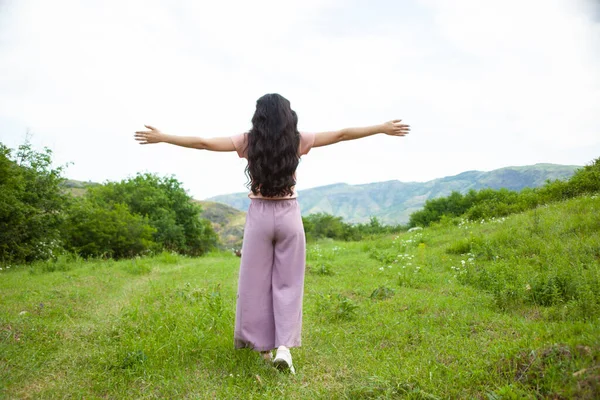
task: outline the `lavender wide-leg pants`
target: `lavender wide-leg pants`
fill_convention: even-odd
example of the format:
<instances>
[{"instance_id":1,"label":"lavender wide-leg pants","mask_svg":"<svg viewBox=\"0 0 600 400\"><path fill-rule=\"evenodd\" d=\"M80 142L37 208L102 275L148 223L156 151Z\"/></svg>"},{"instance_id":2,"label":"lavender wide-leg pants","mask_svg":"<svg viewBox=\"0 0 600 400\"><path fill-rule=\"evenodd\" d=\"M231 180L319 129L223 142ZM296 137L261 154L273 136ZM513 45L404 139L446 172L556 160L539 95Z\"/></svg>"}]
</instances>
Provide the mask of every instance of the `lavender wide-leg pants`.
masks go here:
<instances>
[{"instance_id":1,"label":"lavender wide-leg pants","mask_svg":"<svg viewBox=\"0 0 600 400\"><path fill-rule=\"evenodd\" d=\"M251 348L258 351L267 351L281 346L296 347L301 346L302 308L306 249L304 232L299 205L296 199L280 200L252 199L246 218L239 275L234 338L236 348Z\"/></svg>"}]
</instances>

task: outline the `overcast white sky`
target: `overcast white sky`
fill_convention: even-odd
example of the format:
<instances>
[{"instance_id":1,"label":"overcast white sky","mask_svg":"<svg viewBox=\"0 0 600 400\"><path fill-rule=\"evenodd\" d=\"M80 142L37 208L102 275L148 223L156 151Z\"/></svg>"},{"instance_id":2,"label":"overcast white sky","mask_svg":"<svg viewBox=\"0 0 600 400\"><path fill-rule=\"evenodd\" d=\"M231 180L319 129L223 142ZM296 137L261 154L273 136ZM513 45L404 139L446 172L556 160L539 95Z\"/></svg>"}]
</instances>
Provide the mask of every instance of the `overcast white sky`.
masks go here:
<instances>
[{"instance_id":1,"label":"overcast white sky","mask_svg":"<svg viewBox=\"0 0 600 400\"><path fill-rule=\"evenodd\" d=\"M350 1L340 0L166 1L86 1L0 0L0 142L14 148L23 142L27 130L32 131L34 146L52 148L57 165L72 162L65 175L72 179L98 181L119 180L143 171L175 175L196 199L245 190L244 162L233 153L211 153L160 144L141 146L133 140L133 132L148 123L172 134L228 137L249 129L257 97L275 91L288 98L299 115L299 130L315 131L374 124L399 117L412 126L411 134L403 138L377 136L318 149L303 158L298 174L300 189L340 182L355 184L389 180L424 181L473 169L484 170L543 162L583 165L600 156L600 13L594 0L428 0Z\"/></svg>"}]
</instances>

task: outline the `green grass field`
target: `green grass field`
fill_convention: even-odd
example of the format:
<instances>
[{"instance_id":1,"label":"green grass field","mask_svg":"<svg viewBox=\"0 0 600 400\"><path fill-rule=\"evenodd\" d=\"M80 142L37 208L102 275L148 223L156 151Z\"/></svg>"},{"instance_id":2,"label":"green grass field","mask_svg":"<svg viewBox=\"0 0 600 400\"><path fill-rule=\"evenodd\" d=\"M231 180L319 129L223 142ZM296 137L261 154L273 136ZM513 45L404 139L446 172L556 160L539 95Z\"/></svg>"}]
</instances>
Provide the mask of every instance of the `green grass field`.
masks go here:
<instances>
[{"instance_id":1,"label":"green grass field","mask_svg":"<svg viewBox=\"0 0 600 400\"><path fill-rule=\"evenodd\" d=\"M322 242L308 244L304 305L303 346L293 351L297 375L285 375L266 364L251 350L233 350L233 327L239 258L223 252L193 259L164 253L155 257L123 261L66 259L0 270L0 397L5 398L274 398L381 398L444 399L599 398L600 387L600 197L583 197L502 219L442 225L396 236L377 237L359 242Z\"/></svg>"}]
</instances>

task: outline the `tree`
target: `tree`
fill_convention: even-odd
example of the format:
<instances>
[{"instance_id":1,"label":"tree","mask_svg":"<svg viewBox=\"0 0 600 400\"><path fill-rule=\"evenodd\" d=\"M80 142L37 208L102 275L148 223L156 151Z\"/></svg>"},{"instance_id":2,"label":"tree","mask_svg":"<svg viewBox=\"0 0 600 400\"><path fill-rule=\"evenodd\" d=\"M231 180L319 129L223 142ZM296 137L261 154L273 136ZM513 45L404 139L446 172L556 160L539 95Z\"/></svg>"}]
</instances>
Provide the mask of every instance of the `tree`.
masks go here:
<instances>
[{"instance_id":1,"label":"tree","mask_svg":"<svg viewBox=\"0 0 600 400\"><path fill-rule=\"evenodd\" d=\"M138 173L135 177L116 182L110 182L98 187L89 188L86 196L97 205L109 209L114 208L116 204L123 204L127 206L130 212L146 219L149 225L154 227L153 240L160 248L194 256L201 255L217 245L217 236L209 222L200 218L201 207L193 202L178 180L173 177L161 177L148 173Z\"/></svg>"},{"instance_id":2,"label":"tree","mask_svg":"<svg viewBox=\"0 0 600 400\"><path fill-rule=\"evenodd\" d=\"M34 150L29 142L19 146L14 157L11 150L0 142L0 262L27 262L51 257L53 253L61 248L60 231L64 216L63 211L68 207L70 198L62 191L60 184L65 180L62 176L64 166L52 168L52 151L46 147L41 153Z\"/></svg>"},{"instance_id":3,"label":"tree","mask_svg":"<svg viewBox=\"0 0 600 400\"><path fill-rule=\"evenodd\" d=\"M63 233L67 250L74 252L84 257L98 256L118 258L131 257L142 254L155 246L152 237L156 230L147 223L147 219L139 215L132 214L126 204L117 203L108 207L97 204L88 198L81 198L76 200L69 213Z\"/></svg>"}]
</instances>

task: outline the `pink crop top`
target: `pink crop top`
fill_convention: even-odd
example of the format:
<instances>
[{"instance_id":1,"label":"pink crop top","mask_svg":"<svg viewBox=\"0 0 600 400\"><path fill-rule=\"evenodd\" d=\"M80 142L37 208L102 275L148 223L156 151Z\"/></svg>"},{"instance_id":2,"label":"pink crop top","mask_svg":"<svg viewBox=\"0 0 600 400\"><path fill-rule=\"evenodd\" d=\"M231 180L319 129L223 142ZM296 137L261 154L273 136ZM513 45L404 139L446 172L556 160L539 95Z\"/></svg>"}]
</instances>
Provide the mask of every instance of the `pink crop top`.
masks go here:
<instances>
[{"instance_id":1,"label":"pink crop top","mask_svg":"<svg viewBox=\"0 0 600 400\"><path fill-rule=\"evenodd\" d=\"M315 134L313 133L300 132L299 154L300 156L308 154L308 153L313 146L315 141ZM247 133L243 133L235 136L232 136L231 139L238 155L241 158L247 158ZM260 193L256 195L251 192L248 195L249 198L264 199L275 200L292 199L298 197L294 187L292 189L293 193L292 195L283 197L263 197Z\"/></svg>"}]
</instances>

